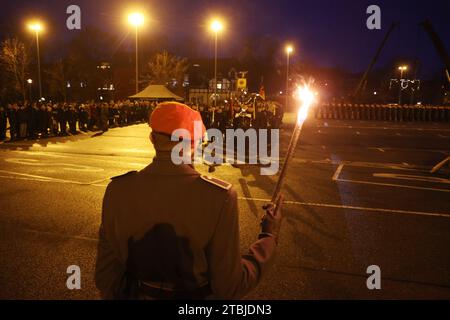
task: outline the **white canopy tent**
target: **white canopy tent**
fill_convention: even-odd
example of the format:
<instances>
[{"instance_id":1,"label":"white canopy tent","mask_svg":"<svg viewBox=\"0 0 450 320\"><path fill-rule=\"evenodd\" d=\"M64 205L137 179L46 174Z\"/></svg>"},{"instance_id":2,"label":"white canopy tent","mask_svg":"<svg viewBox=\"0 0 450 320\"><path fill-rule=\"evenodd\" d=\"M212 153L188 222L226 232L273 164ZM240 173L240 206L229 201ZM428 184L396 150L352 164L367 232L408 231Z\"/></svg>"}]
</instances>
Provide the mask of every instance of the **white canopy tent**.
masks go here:
<instances>
[{"instance_id":1,"label":"white canopy tent","mask_svg":"<svg viewBox=\"0 0 450 320\"><path fill-rule=\"evenodd\" d=\"M131 99L136 99L159 100L173 100L182 101L185 99L181 97L172 92L164 85L150 85L138 93L128 97Z\"/></svg>"}]
</instances>

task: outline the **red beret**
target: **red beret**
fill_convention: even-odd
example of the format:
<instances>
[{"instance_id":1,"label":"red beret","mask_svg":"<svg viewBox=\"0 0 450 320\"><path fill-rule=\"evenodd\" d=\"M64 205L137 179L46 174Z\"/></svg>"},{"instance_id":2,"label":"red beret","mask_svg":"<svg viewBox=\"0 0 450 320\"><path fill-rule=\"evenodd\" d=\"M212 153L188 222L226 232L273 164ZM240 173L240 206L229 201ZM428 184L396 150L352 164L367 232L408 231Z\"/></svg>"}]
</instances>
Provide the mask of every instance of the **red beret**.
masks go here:
<instances>
[{"instance_id":1,"label":"red beret","mask_svg":"<svg viewBox=\"0 0 450 320\"><path fill-rule=\"evenodd\" d=\"M202 139L206 131L200 113L181 103L175 102L164 102L159 104L153 111L150 117L149 124L153 131L159 133L170 135L177 129L185 129L189 132L190 136L180 135L183 139L190 140L194 140L194 133L195 123L197 120L198 132Z\"/></svg>"}]
</instances>

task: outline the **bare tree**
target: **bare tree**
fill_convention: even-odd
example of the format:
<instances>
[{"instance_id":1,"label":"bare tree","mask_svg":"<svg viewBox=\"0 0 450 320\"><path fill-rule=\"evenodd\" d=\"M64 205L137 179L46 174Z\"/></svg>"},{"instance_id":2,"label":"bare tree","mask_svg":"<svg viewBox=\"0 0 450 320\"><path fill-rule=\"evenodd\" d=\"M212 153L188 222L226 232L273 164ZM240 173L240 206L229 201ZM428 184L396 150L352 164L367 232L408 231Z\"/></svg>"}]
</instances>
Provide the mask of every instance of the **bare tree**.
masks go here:
<instances>
[{"instance_id":1,"label":"bare tree","mask_svg":"<svg viewBox=\"0 0 450 320\"><path fill-rule=\"evenodd\" d=\"M166 50L160 53L156 53L148 64L147 74L143 78L145 82L152 84L167 84L173 80L175 80L179 83L181 83L188 68L188 63L186 58L182 58L169 54Z\"/></svg>"},{"instance_id":2,"label":"bare tree","mask_svg":"<svg viewBox=\"0 0 450 320\"><path fill-rule=\"evenodd\" d=\"M0 60L2 63L10 81L8 81L9 86L16 91L21 95L24 101L26 100L26 78L27 72L30 62L30 55L28 49L20 40L16 38L7 39L2 42L0 46Z\"/></svg>"},{"instance_id":3,"label":"bare tree","mask_svg":"<svg viewBox=\"0 0 450 320\"><path fill-rule=\"evenodd\" d=\"M69 77L73 70L73 62L71 58L67 58L66 60L59 59L51 66L47 72L48 78L48 82L51 96L57 99L62 99L67 102L67 85Z\"/></svg>"}]
</instances>

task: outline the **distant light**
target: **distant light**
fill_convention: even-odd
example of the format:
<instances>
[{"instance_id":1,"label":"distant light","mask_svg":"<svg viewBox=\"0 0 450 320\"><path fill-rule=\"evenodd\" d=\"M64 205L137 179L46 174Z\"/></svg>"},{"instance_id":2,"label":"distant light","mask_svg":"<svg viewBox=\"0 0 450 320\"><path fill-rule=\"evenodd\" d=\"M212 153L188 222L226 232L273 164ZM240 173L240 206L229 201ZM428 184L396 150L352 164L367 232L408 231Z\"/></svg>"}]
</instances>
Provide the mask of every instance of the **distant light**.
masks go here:
<instances>
[{"instance_id":1,"label":"distant light","mask_svg":"<svg viewBox=\"0 0 450 320\"><path fill-rule=\"evenodd\" d=\"M132 25L136 26L136 27L140 26L144 24L144 16L142 13L138 12L134 12L128 15L128 22Z\"/></svg>"},{"instance_id":2,"label":"distant light","mask_svg":"<svg viewBox=\"0 0 450 320\"><path fill-rule=\"evenodd\" d=\"M372 93L375 95L377 95L377 92L375 91Z\"/></svg>"},{"instance_id":3,"label":"distant light","mask_svg":"<svg viewBox=\"0 0 450 320\"><path fill-rule=\"evenodd\" d=\"M43 30L43 25L39 22L32 22L34 23L30 23L28 26L29 29L36 32L39 32Z\"/></svg>"},{"instance_id":4,"label":"distant light","mask_svg":"<svg viewBox=\"0 0 450 320\"><path fill-rule=\"evenodd\" d=\"M198 64L193 64L193 67L200 67L200 65Z\"/></svg>"},{"instance_id":5,"label":"distant light","mask_svg":"<svg viewBox=\"0 0 450 320\"><path fill-rule=\"evenodd\" d=\"M100 100L103 100L103 98L104 97L100 96Z\"/></svg>"},{"instance_id":6,"label":"distant light","mask_svg":"<svg viewBox=\"0 0 450 320\"><path fill-rule=\"evenodd\" d=\"M32 84L33 82L33 80L31 79L27 79L27 83Z\"/></svg>"},{"instance_id":7,"label":"distant light","mask_svg":"<svg viewBox=\"0 0 450 320\"><path fill-rule=\"evenodd\" d=\"M401 66L400 67L399 65L398 70L402 71L406 71L408 68L408 66L404 65Z\"/></svg>"},{"instance_id":8,"label":"distant light","mask_svg":"<svg viewBox=\"0 0 450 320\"><path fill-rule=\"evenodd\" d=\"M278 93L281 95L284 93L281 91Z\"/></svg>"},{"instance_id":9,"label":"distant light","mask_svg":"<svg viewBox=\"0 0 450 320\"><path fill-rule=\"evenodd\" d=\"M67 88L70 88L71 86L70 82L67 82Z\"/></svg>"},{"instance_id":10,"label":"distant light","mask_svg":"<svg viewBox=\"0 0 450 320\"><path fill-rule=\"evenodd\" d=\"M287 45L285 49L287 54L288 54L292 53L294 49L293 49L292 45Z\"/></svg>"},{"instance_id":11,"label":"distant light","mask_svg":"<svg viewBox=\"0 0 450 320\"><path fill-rule=\"evenodd\" d=\"M215 19L211 21L210 27L212 31L216 33L222 31L223 29L223 24L220 20L216 19Z\"/></svg>"}]
</instances>

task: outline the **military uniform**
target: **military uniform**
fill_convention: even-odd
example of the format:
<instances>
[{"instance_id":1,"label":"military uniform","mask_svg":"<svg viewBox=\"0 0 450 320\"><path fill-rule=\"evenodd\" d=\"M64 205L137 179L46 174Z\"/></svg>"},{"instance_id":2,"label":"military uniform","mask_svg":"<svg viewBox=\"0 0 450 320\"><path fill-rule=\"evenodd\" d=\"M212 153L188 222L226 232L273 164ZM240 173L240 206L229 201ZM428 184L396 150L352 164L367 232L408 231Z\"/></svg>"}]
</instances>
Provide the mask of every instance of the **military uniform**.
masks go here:
<instances>
[{"instance_id":1,"label":"military uniform","mask_svg":"<svg viewBox=\"0 0 450 320\"><path fill-rule=\"evenodd\" d=\"M132 172L112 179L106 190L103 203L95 277L96 285L104 298L131 298L182 299L221 298L234 299L243 297L256 286L273 258L276 245L276 229L269 227L275 223L264 219L259 240L252 244L246 256L240 254L237 195L231 184L218 179L200 175L192 166L186 164L176 165L172 162L171 152L161 147L150 165L138 172ZM200 114L184 105L171 103L159 105L152 114L150 124L153 130L152 136L157 133L171 134L175 128L185 128L186 132L194 133L194 121L201 120Z\"/></svg>"},{"instance_id":2,"label":"military uniform","mask_svg":"<svg viewBox=\"0 0 450 320\"><path fill-rule=\"evenodd\" d=\"M241 298L255 287L272 259L276 245L273 237L263 237L252 245L248 253L240 257L237 196L230 184L217 179L203 177L189 165L174 165L169 158L156 158L150 165L141 171L130 173L112 180L106 191L104 199L95 278L97 286L104 298L113 298L117 295L123 275L132 267L133 276L152 287L159 287L174 290L192 291L205 286L209 286L212 298ZM129 251L135 251L133 245L144 239L149 242L140 246L147 253L142 256L129 257Z\"/></svg>"}]
</instances>

